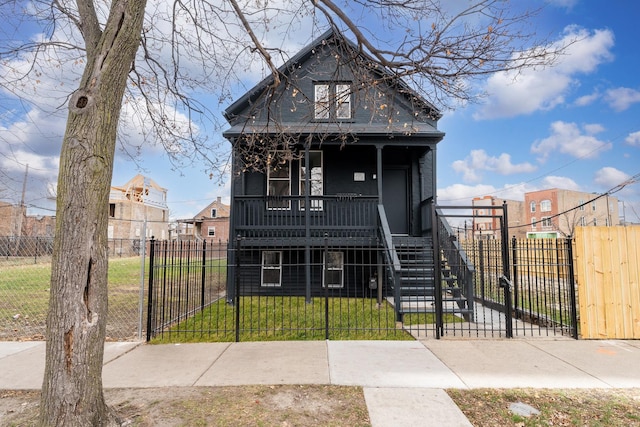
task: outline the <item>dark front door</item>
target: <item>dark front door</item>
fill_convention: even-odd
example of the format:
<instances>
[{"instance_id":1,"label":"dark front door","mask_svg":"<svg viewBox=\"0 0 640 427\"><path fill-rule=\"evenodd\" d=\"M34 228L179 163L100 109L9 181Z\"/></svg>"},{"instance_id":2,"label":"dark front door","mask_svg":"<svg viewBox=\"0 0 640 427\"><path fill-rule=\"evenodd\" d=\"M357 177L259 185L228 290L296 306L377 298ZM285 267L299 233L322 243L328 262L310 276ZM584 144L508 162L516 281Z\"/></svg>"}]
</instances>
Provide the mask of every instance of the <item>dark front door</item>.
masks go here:
<instances>
[{"instance_id":1,"label":"dark front door","mask_svg":"<svg viewBox=\"0 0 640 427\"><path fill-rule=\"evenodd\" d=\"M408 193L408 169L404 168L391 168L383 170L382 194L384 206L391 233L394 234L408 234L409 230L408 209L409 200Z\"/></svg>"}]
</instances>

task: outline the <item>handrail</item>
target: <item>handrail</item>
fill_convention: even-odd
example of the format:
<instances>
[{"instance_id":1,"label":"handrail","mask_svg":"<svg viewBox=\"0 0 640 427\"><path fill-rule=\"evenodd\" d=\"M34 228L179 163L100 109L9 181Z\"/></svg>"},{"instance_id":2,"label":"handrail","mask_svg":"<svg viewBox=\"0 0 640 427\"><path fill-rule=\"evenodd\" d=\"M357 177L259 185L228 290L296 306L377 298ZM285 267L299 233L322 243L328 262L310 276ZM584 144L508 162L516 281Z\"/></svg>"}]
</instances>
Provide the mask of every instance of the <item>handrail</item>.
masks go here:
<instances>
[{"instance_id":1,"label":"handrail","mask_svg":"<svg viewBox=\"0 0 640 427\"><path fill-rule=\"evenodd\" d=\"M377 204L380 227L380 232L386 264L390 269L391 284L393 291L396 320L401 322L403 319L402 304L401 298L402 299L400 286L401 282L401 264L395 248L383 204Z\"/></svg>"},{"instance_id":2,"label":"handrail","mask_svg":"<svg viewBox=\"0 0 640 427\"><path fill-rule=\"evenodd\" d=\"M383 204L378 204L378 212L380 220L381 232L382 241L383 241L385 255L389 264L393 267L394 271L400 272L401 266L400 261L392 241L392 238L386 215Z\"/></svg>"}]
</instances>

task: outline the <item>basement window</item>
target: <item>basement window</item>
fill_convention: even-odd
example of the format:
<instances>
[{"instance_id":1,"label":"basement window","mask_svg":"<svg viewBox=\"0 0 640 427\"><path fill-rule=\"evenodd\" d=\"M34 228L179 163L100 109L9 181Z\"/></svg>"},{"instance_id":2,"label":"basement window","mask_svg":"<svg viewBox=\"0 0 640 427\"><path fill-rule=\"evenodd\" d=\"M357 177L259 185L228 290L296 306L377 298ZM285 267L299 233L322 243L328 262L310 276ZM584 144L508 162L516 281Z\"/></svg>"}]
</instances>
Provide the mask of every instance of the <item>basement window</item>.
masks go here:
<instances>
[{"instance_id":1,"label":"basement window","mask_svg":"<svg viewBox=\"0 0 640 427\"><path fill-rule=\"evenodd\" d=\"M261 287L280 287L282 279L282 251L262 251Z\"/></svg>"},{"instance_id":2,"label":"basement window","mask_svg":"<svg viewBox=\"0 0 640 427\"><path fill-rule=\"evenodd\" d=\"M325 286L331 288L343 288L344 284L343 282L344 276L344 254L341 252L327 252L324 257L323 268L323 287Z\"/></svg>"}]
</instances>

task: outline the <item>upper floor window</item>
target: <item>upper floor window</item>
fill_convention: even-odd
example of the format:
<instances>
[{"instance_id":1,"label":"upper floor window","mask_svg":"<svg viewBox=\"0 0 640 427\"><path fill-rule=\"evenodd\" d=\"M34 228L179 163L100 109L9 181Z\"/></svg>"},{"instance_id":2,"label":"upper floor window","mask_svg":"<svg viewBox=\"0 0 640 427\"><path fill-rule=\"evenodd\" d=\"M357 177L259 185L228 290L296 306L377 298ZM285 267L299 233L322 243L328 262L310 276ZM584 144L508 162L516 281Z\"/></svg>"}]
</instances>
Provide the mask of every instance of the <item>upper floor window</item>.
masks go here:
<instances>
[{"instance_id":1,"label":"upper floor window","mask_svg":"<svg viewBox=\"0 0 640 427\"><path fill-rule=\"evenodd\" d=\"M323 160L322 151L309 151L309 167L306 166L306 160L303 156L300 161L300 175L299 192L302 197L306 194L306 190L307 174L308 174L310 188L309 195L312 196L323 196ZM312 198L311 203L311 210L322 210L323 206L323 202L318 198ZM304 200L300 200L300 209L305 209Z\"/></svg>"},{"instance_id":2,"label":"upper floor window","mask_svg":"<svg viewBox=\"0 0 640 427\"><path fill-rule=\"evenodd\" d=\"M291 194L291 173L290 160L286 159L281 152L275 152L269 153L267 176L267 196L272 196L268 199L267 206L270 209L290 209L290 201L289 197Z\"/></svg>"},{"instance_id":3,"label":"upper floor window","mask_svg":"<svg viewBox=\"0 0 640 427\"><path fill-rule=\"evenodd\" d=\"M211 211L211 218L216 218L217 216L217 208L212 208Z\"/></svg>"},{"instance_id":4,"label":"upper floor window","mask_svg":"<svg viewBox=\"0 0 640 427\"><path fill-rule=\"evenodd\" d=\"M115 218L115 203L110 203L109 206L109 217L111 218Z\"/></svg>"},{"instance_id":5,"label":"upper floor window","mask_svg":"<svg viewBox=\"0 0 640 427\"><path fill-rule=\"evenodd\" d=\"M211 237L215 237L215 227L209 226L207 232L207 236Z\"/></svg>"},{"instance_id":6,"label":"upper floor window","mask_svg":"<svg viewBox=\"0 0 640 427\"><path fill-rule=\"evenodd\" d=\"M352 119L351 91L351 85L347 83L317 83L314 88L314 118L319 120L340 119Z\"/></svg>"},{"instance_id":7,"label":"upper floor window","mask_svg":"<svg viewBox=\"0 0 640 427\"><path fill-rule=\"evenodd\" d=\"M584 205L584 199L580 199L578 203L579 203L579 209L580 211L584 211L585 210Z\"/></svg>"},{"instance_id":8,"label":"upper floor window","mask_svg":"<svg viewBox=\"0 0 640 427\"><path fill-rule=\"evenodd\" d=\"M537 222L535 217L532 217L531 224L532 229L536 229Z\"/></svg>"},{"instance_id":9,"label":"upper floor window","mask_svg":"<svg viewBox=\"0 0 640 427\"><path fill-rule=\"evenodd\" d=\"M543 212L550 212L551 210L551 201L549 200L542 200L540 203L540 211Z\"/></svg>"},{"instance_id":10,"label":"upper floor window","mask_svg":"<svg viewBox=\"0 0 640 427\"><path fill-rule=\"evenodd\" d=\"M591 205L592 207L592 211L596 211L597 210L596 201L594 201L596 200L592 201Z\"/></svg>"},{"instance_id":11,"label":"upper floor window","mask_svg":"<svg viewBox=\"0 0 640 427\"><path fill-rule=\"evenodd\" d=\"M530 202L530 212L536 212L536 205L535 201L531 201L533 202Z\"/></svg>"},{"instance_id":12,"label":"upper floor window","mask_svg":"<svg viewBox=\"0 0 640 427\"><path fill-rule=\"evenodd\" d=\"M550 218L548 217L543 217L541 220L541 226L544 228L551 228L552 226L552 222Z\"/></svg>"}]
</instances>

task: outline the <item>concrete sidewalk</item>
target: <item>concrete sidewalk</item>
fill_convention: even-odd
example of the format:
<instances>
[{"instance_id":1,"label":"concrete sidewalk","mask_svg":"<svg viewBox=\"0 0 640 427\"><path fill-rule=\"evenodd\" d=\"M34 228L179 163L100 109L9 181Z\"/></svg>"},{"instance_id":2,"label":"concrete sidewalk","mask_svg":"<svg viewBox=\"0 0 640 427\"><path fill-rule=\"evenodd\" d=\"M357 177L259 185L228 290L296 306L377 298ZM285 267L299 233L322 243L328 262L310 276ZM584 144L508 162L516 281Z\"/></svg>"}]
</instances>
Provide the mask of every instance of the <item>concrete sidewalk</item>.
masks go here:
<instances>
[{"instance_id":1,"label":"concrete sidewalk","mask_svg":"<svg viewBox=\"0 0 640 427\"><path fill-rule=\"evenodd\" d=\"M420 425L426 419L433 420L433 425L470 426L467 419L443 390L447 388L512 388L516 387L551 388L640 388L640 341L594 341L562 339L468 340L429 339L422 341L317 341L261 342L149 345L138 343L106 343L103 373L103 383L106 388L119 388L217 386L260 384L325 384L362 386L373 426L387 426ZM45 342L0 342L0 389L39 389L43 378Z\"/></svg>"}]
</instances>

